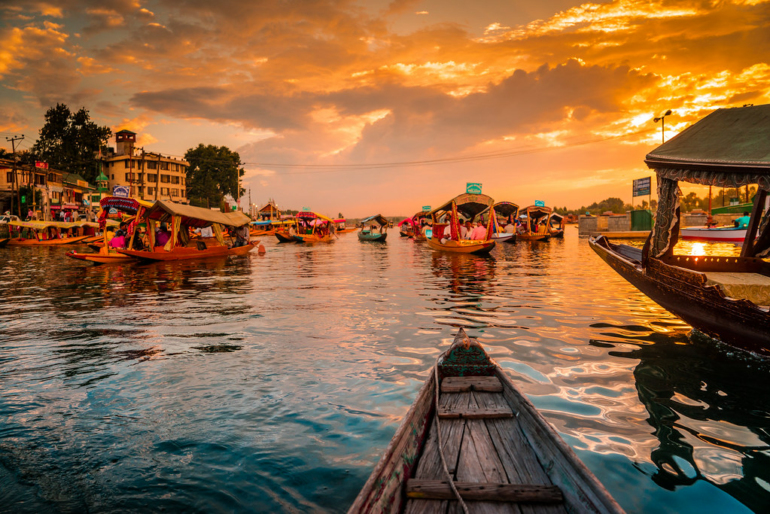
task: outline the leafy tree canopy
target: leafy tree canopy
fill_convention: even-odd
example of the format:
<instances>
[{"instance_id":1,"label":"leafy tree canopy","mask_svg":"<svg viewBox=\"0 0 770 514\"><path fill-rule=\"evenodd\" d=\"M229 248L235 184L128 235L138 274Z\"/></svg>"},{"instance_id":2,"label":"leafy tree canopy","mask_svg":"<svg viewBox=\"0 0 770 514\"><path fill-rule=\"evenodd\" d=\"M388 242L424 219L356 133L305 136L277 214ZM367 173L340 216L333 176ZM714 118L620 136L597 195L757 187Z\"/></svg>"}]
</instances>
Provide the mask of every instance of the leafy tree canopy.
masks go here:
<instances>
[{"instance_id":1,"label":"leafy tree canopy","mask_svg":"<svg viewBox=\"0 0 770 514\"><path fill-rule=\"evenodd\" d=\"M189 149L185 155L185 160L190 163L187 173L188 196L194 204L209 206L221 205L226 194L235 198L242 196L246 190L238 187L240 177L245 174L239 154L224 146L206 145L200 144L195 148Z\"/></svg>"},{"instance_id":2,"label":"leafy tree canopy","mask_svg":"<svg viewBox=\"0 0 770 514\"><path fill-rule=\"evenodd\" d=\"M45 118L46 122L40 132L40 136L31 151L37 159L48 163L50 167L71 173L78 173L86 180L93 183L98 175L98 153L107 143L112 133L109 127L101 127L90 120L89 111L83 108L74 113L64 104L58 104L46 111Z\"/></svg>"}]
</instances>

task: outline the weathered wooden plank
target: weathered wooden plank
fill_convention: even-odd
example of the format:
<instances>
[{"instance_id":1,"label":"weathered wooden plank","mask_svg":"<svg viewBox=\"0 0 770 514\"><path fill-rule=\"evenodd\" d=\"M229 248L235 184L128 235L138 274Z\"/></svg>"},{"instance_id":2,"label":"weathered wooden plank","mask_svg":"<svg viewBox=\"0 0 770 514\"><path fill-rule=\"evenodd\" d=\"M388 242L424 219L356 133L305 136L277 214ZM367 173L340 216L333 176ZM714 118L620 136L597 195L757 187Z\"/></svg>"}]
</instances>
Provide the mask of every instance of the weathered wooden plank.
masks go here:
<instances>
[{"instance_id":1,"label":"weathered wooden plank","mask_svg":"<svg viewBox=\"0 0 770 514\"><path fill-rule=\"evenodd\" d=\"M502 464L493 445L484 421L477 419L469 419L466 423L466 431L463 439L456 476L458 482L485 483L507 483L508 481ZM480 501L473 504L473 512L494 514L505 513L511 513L520 514L520 510L516 504ZM472 397L469 405L470 409L479 408L476 400Z\"/></svg>"},{"instance_id":2,"label":"weathered wooden plank","mask_svg":"<svg viewBox=\"0 0 770 514\"><path fill-rule=\"evenodd\" d=\"M537 456L541 466L545 469L551 482L560 488L565 498L565 507L571 512L600 513L604 514L624 512L603 486L578 458L571 449L541 415L527 398L522 395L502 369L498 367L496 373L504 387L503 395L511 408L517 412L517 420L522 433Z\"/></svg>"},{"instance_id":3,"label":"weathered wooden plank","mask_svg":"<svg viewBox=\"0 0 770 514\"><path fill-rule=\"evenodd\" d=\"M502 419L487 420L486 424L491 438L511 484L529 484L547 486L552 485L533 450L521 432L516 418ZM520 506L522 514L561 514L566 512L564 505L544 505L525 504ZM498 407L501 403L505 403L505 399L502 394L480 393L473 393L478 405L489 408Z\"/></svg>"},{"instance_id":4,"label":"weathered wooden plank","mask_svg":"<svg viewBox=\"0 0 770 514\"><path fill-rule=\"evenodd\" d=\"M498 483L484 483L454 482L455 487L465 501L521 502L550 503L558 503L563 501L563 496L557 486ZM409 498L429 500L442 499L455 499L455 494L447 481L433 480L409 479L406 486L406 493Z\"/></svg>"},{"instance_id":5,"label":"weathered wooden plank","mask_svg":"<svg viewBox=\"0 0 770 514\"><path fill-rule=\"evenodd\" d=\"M447 377L442 380L441 385L441 393L451 393L475 391L492 392L502 392L503 389L502 384L496 376L489 376L485 377Z\"/></svg>"},{"instance_id":6,"label":"weathered wooden plank","mask_svg":"<svg viewBox=\"0 0 770 514\"><path fill-rule=\"evenodd\" d=\"M438 446L435 419L432 423L427 443L420 459L414 476L420 479L430 479L445 480L445 476L438 452ZM441 420L442 438L444 454L450 473L454 476L466 422L461 419ZM415 501L408 498L405 510L406 514L424 514L443 513L447 511L448 504L447 500L423 501ZM442 394L439 403L439 408L467 408L471 397L469 393L459 394Z\"/></svg>"},{"instance_id":7,"label":"weathered wooden plank","mask_svg":"<svg viewBox=\"0 0 770 514\"><path fill-rule=\"evenodd\" d=\"M440 409L438 414L441 419L452 419L461 418L471 420L502 418L509 418L513 417L513 413L510 408L506 407L505 408L479 409L454 410L446 409Z\"/></svg>"}]
</instances>

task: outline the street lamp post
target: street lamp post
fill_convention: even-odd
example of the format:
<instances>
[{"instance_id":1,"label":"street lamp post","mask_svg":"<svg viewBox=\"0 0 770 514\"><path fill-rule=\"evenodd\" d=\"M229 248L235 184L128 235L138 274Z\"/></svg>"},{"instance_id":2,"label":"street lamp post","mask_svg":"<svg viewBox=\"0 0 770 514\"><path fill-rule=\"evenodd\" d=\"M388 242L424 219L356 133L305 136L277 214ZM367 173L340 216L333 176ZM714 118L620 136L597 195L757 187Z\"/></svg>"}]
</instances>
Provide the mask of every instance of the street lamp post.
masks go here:
<instances>
[{"instance_id":1,"label":"street lamp post","mask_svg":"<svg viewBox=\"0 0 770 514\"><path fill-rule=\"evenodd\" d=\"M655 124L656 123L661 120L662 126L662 143L665 143L665 117L671 115L672 111L670 109L660 117L655 117L654 120Z\"/></svg>"}]
</instances>

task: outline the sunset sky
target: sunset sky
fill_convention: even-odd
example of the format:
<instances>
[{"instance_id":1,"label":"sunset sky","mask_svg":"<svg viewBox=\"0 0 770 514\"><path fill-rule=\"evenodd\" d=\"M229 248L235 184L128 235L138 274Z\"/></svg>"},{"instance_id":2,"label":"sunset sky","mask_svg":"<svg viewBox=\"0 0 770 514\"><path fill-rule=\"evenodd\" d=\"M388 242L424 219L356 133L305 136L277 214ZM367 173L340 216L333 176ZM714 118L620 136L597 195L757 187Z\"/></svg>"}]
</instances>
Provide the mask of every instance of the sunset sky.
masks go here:
<instances>
[{"instance_id":1,"label":"sunset sky","mask_svg":"<svg viewBox=\"0 0 770 514\"><path fill-rule=\"evenodd\" d=\"M518 1L416 0L375 1L109 0L61 0L54 2L4 0L0 6L0 128L3 138L25 133L24 149L35 143L46 109L62 101L74 110L85 106L98 124L137 132L140 147L178 157L199 143L224 145L239 152L247 170L245 184L253 203L264 204L270 196L282 207L359 217L371 214L406 215L464 192L466 182L481 182L485 194L526 205L542 200L549 205L575 208L613 195L631 201L631 179L649 176L643 157L660 142L660 126L651 119L670 108L675 112L666 122L666 138L717 108L770 102L770 0L644 2L628 0L581 4L567 0Z\"/></svg>"}]
</instances>

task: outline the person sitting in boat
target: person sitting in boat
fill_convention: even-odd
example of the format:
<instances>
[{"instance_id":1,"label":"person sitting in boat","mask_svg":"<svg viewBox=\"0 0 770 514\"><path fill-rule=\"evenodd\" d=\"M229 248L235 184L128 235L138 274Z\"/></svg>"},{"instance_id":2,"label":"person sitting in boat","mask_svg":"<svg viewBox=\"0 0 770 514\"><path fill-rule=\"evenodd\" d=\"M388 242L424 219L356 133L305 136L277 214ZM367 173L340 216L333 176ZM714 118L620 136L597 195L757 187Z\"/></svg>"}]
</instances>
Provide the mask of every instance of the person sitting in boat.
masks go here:
<instances>
[{"instance_id":1,"label":"person sitting in boat","mask_svg":"<svg viewBox=\"0 0 770 514\"><path fill-rule=\"evenodd\" d=\"M747 229L749 224L750 218L750 213L748 212L744 212L742 216L734 220L735 227L741 229Z\"/></svg>"},{"instance_id":2,"label":"person sitting in boat","mask_svg":"<svg viewBox=\"0 0 770 514\"><path fill-rule=\"evenodd\" d=\"M476 223L472 233L470 239L475 240L486 240L487 230L485 226L480 223Z\"/></svg>"},{"instance_id":3,"label":"person sitting in boat","mask_svg":"<svg viewBox=\"0 0 770 514\"><path fill-rule=\"evenodd\" d=\"M211 226L207 226L209 227L204 227L200 229L200 237L203 238L213 238L214 236L213 230Z\"/></svg>"},{"instance_id":4,"label":"person sitting in boat","mask_svg":"<svg viewBox=\"0 0 770 514\"><path fill-rule=\"evenodd\" d=\"M234 229L234 233L236 240L233 247L240 247L249 244L250 240L250 232L247 224L242 226Z\"/></svg>"},{"instance_id":5,"label":"person sitting in boat","mask_svg":"<svg viewBox=\"0 0 770 514\"><path fill-rule=\"evenodd\" d=\"M156 239L156 246L165 246L169 240L171 236L170 232L168 231L165 223L162 223L156 232L155 241Z\"/></svg>"},{"instance_id":6,"label":"person sitting in boat","mask_svg":"<svg viewBox=\"0 0 770 514\"><path fill-rule=\"evenodd\" d=\"M288 233L290 237L292 237L296 235L296 231L294 227L294 225L290 225L289 228Z\"/></svg>"},{"instance_id":7,"label":"person sitting in boat","mask_svg":"<svg viewBox=\"0 0 770 514\"><path fill-rule=\"evenodd\" d=\"M505 233L507 233L512 234L516 232L516 227L510 219L509 219L505 227L504 226Z\"/></svg>"},{"instance_id":8,"label":"person sitting in boat","mask_svg":"<svg viewBox=\"0 0 770 514\"><path fill-rule=\"evenodd\" d=\"M461 225L460 238L464 240L470 239L470 234L472 233L473 227L470 221L466 221L465 224Z\"/></svg>"},{"instance_id":9,"label":"person sitting in boat","mask_svg":"<svg viewBox=\"0 0 770 514\"><path fill-rule=\"evenodd\" d=\"M112 248L126 248L126 238L124 233L117 235L120 231L118 231L114 237L110 240L109 245Z\"/></svg>"}]
</instances>

